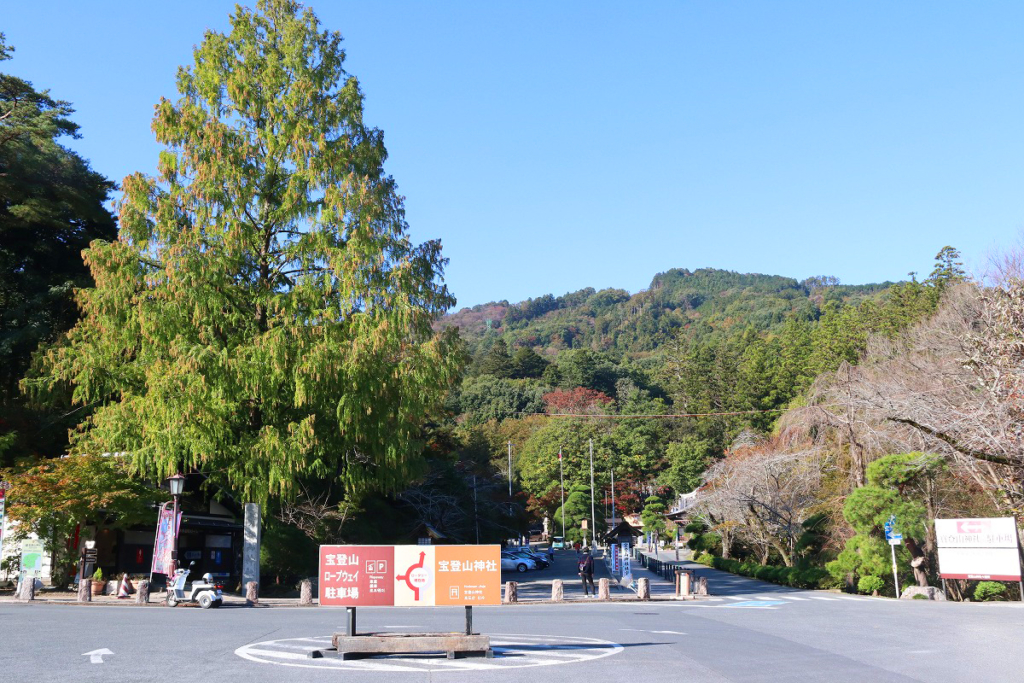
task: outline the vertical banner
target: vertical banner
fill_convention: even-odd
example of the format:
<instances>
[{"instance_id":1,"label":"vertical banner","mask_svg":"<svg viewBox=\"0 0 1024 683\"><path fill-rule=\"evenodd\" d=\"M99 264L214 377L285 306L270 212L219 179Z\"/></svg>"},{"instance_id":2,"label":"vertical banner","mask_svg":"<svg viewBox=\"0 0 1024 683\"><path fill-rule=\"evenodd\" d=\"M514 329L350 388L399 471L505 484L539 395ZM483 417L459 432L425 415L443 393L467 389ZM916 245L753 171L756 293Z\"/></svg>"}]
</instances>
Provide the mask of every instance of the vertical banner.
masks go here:
<instances>
[{"instance_id":1,"label":"vertical banner","mask_svg":"<svg viewBox=\"0 0 1024 683\"><path fill-rule=\"evenodd\" d=\"M3 545L5 526L5 489L0 487L0 558L3 557L2 549Z\"/></svg>"},{"instance_id":2,"label":"vertical banner","mask_svg":"<svg viewBox=\"0 0 1024 683\"><path fill-rule=\"evenodd\" d=\"M153 558L150 572L170 575L173 564L172 552L174 548L174 540L180 525L181 513L179 512L176 520L173 519L174 515L173 509L164 504L159 513L156 531Z\"/></svg>"},{"instance_id":3,"label":"vertical banner","mask_svg":"<svg viewBox=\"0 0 1024 683\"><path fill-rule=\"evenodd\" d=\"M622 570L622 583L627 584L632 582L630 549L630 545L627 541L620 544L620 558Z\"/></svg>"},{"instance_id":4,"label":"vertical banner","mask_svg":"<svg viewBox=\"0 0 1024 683\"><path fill-rule=\"evenodd\" d=\"M610 547L611 561L611 572L615 575L619 575L621 570L620 555L620 548L618 544L611 543Z\"/></svg>"}]
</instances>

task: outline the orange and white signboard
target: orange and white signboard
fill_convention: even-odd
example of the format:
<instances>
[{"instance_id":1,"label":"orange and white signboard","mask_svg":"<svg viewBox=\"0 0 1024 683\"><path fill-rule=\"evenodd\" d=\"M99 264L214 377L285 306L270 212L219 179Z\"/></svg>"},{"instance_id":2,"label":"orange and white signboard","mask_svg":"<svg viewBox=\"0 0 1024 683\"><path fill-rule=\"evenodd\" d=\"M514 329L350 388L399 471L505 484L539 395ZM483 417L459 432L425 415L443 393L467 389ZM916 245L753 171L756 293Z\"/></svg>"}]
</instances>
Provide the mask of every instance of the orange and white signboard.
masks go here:
<instances>
[{"instance_id":1,"label":"orange and white signboard","mask_svg":"<svg viewBox=\"0 0 1024 683\"><path fill-rule=\"evenodd\" d=\"M500 546L436 546L435 550L437 569L435 595L435 605L500 605Z\"/></svg>"},{"instance_id":2,"label":"orange and white signboard","mask_svg":"<svg viewBox=\"0 0 1024 683\"><path fill-rule=\"evenodd\" d=\"M320 604L324 606L424 606L447 605L500 605L500 546L362 546L320 546L319 589Z\"/></svg>"}]
</instances>

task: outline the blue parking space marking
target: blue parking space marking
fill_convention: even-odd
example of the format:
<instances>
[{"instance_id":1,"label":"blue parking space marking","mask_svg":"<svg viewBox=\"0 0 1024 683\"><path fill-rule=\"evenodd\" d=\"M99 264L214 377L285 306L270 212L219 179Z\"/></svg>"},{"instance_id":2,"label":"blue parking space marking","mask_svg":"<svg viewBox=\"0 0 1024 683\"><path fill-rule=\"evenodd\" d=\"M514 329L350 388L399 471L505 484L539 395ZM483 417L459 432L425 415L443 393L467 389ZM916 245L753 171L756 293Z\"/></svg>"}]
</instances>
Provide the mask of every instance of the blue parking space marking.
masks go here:
<instances>
[{"instance_id":1,"label":"blue parking space marking","mask_svg":"<svg viewBox=\"0 0 1024 683\"><path fill-rule=\"evenodd\" d=\"M727 608L774 608L775 605L785 604L785 601L777 600L751 600L749 601L745 601L722 605L720 607Z\"/></svg>"}]
</instances>

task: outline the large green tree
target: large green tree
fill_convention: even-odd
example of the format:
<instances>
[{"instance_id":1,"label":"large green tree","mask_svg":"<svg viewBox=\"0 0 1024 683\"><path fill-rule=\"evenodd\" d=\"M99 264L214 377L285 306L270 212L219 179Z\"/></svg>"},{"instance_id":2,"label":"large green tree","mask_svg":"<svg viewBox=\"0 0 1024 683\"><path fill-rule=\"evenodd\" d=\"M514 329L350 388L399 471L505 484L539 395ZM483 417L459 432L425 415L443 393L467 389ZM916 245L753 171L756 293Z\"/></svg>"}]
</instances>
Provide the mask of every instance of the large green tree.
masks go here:
<instances>
[{"instance_id":1,"label":"large green tree","mask_svg":"<svg viewBox=\"0 0 1024 683\"><path fill-rule=\"evenodd\" d=\"M79 137L77 125L69 119L74 110L68 102L53 99L47 91L37 91L32 84L16 76L0 72L0 464L22 455L58 455L68 444L59 414L68 411L59 394L52 408L27 405L17 386L29 367L31 357L41 343L50 343L73 326L79 316L73 298L74 289L92 284L81 253L94 238L111 239L117 234L114 218L103 206L114 185L90 168L86 161L62 145L62 141ZM0 61L10 60L12 51L0 33Z\"/></svg>"},{"instance_id":2,"label":"large green tree","mask_svg":"<svg viewBox=\"0 0 1024 683\"><path fill-rule=\"evenodd\" d=\"M137 472L162 478L181 468L203 471L215 483L256 502L291 494L302 479L330 480L350 496L404 486L417 471L423 423L458 377L463 352L454 330L435 334L431 323L455 302L440 279L445 261L437 240L414 246L408 236L402 199L383 167L386 156L382 132L363 123L363 97L357 80L345 71L340 33L322 30L314 13L289 0L259 0L256 10L237 8L227 34L209 31L194 52L195 64L178 70L178 101L160 101L152 125L162 150L157 179L135 174L124 179L118 240L94 245L85 254L97 285L79 298L85 315L61 347L48 354L43 375L33 386L72 381L77 403L99 406L73 440L74 451L131 451Z\"/></svg>"}]
</instances>

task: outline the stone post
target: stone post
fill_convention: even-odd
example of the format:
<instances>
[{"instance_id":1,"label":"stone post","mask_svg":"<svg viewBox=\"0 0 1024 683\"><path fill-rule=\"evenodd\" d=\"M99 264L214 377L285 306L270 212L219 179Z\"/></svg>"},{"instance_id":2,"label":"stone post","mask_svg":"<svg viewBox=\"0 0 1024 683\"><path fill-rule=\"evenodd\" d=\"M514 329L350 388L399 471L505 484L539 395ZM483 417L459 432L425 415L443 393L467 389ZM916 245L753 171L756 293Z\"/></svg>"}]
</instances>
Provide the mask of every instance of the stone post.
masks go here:
<instances>
[{"instance_id":1,"label":"stone post","mask_svg":"<svg viewBox=\"0 0 1024 683\"><path fill-rule=\"evenodd\" d=\"M141 580L137 588L136 597L135 601L137 605L146 605L149 603L150 591L150 582L147 580Z\"/></svg>"},{"instance_id":2,"label":"stone post","mask_svg":"<svg viewBox=\"0 0 1024 683\"><path fill-rule=\"evenodd\" d=\"M696 578L695 582L694 595L709 595L708 590L707 581L706 577L700 577Z\"/></svg>"},{"instance_id":3,"label":"stone post","mask_svg":"<svg viewBox=\"0 0 1024 683\"><path fill-rule=\"evenodd\" d=\"M503 602L507 604L517 603L517 582L513 581L509 581L505 583L505 593Z\"/></svg>"},{"instance_id":4,"label":"stone post","mask_svg":"<svg viewBox=\"0 0 1024 683\"><path fill-rule=\"evenodd\" d=\"M250 581L246 583L246 606L253 607L258 605L258 583L255 581Z\"/></svg>"},{"instance_id":5,"label":"stone post","mask_svg":"<svg viewBox=\"0 0 1024 683\"><path fill-rule=\"evenodd\" d=\"M677 595L683 596L687 596L691 595L692 587L692 573L686 570L677 570Z\"/></svg>"},{"instance_id":6,"label":"stone post","mask_svg":"<svg viewBox=\"0 0 1024 683\"><path fill-rule=\"evenodd\" d=\"M637 595L640 600L650 600L650 589L649 578L643 577L638 579L638 586Z\"/></svg>"},{"instance_id":7,"label":"stone post","mask_svg":"<svg viewBox=\"0 0 1024 683\"><path fill-rule=\"evenodd\" d=\"M564 589L563 580L559 579L554 579L552 582L552 601L556 602L560 602L564 600Z\"/></svg>"},{"instance_id":8,"label":"stone post","mask_svg":"<svg viewBox=\"0 0 1024 683\"><path fill-rule=\"evenodd\" d=\"M313 604L312 587L311 581L307 579L301 581L300 586L300 597L299 604L305 606L309 606Z\"/></svg>"},{"instance_id":9,"label":"stone post","mask_svg":"<svg viewBox=\"0 0 1024 683\"><path fill-rule=\"evenodd\" d=\"M35 576L28 576L21 582L19 598L26 601L31 601L35 599Z\"/></svg>"},{"instance_id":10,"label":"stone post","mask_svg":"<svg viewBox=\"0 0 1024 683\"><path fill-rule=\"evenodd\" d=\"M248 503L244 505L243 542L242 585L248 587L251 582L260 583L260 553L261 531L260 508L258 504Z\"/></svg>"},{"instance_id":11,"label":"stone post","mask_svg":"<svg viewBox=\"0 0 1024 683\"><path fill-rule=\"evenodd\" d=\"M610 600L610 580L607 578L600 578L598 584L598 600Z\"/></svg>"},{"instance_id":12,"label":"stone post","mask_svg":"<svg viewBox=\"0 0 1024 683\"><path fill-rule=\"evenodd\" d=\"M92 602L92 580L87 578L80 580L78 588L77 601L80 602Z\"/></svg>"}]
</instances>

